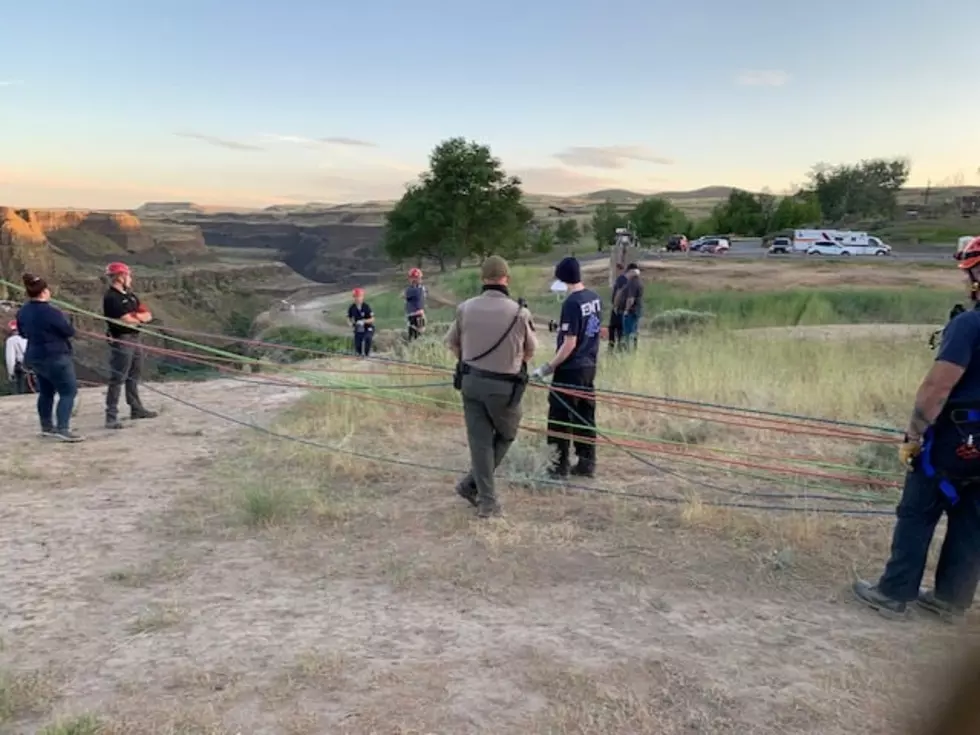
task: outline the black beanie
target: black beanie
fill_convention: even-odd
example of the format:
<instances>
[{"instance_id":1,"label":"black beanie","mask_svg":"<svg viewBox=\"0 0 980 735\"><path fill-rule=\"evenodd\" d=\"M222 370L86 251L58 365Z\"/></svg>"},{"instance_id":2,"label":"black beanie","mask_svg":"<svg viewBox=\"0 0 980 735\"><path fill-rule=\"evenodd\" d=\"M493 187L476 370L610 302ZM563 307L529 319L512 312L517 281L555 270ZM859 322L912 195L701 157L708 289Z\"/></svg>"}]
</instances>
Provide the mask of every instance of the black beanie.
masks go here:
<instances>
[{"instance_id":1,"label":"black beanie","mask_svg":"<svg viewBox=\"0 0 980 735\"><path fill-rule=\"evenodd\" d=\"M581 272L580 265L576 258L572 257L566 257L559 262L555 269L555 278L566 284L575 284L581 282Z\"/></svg>"}]
</instances>

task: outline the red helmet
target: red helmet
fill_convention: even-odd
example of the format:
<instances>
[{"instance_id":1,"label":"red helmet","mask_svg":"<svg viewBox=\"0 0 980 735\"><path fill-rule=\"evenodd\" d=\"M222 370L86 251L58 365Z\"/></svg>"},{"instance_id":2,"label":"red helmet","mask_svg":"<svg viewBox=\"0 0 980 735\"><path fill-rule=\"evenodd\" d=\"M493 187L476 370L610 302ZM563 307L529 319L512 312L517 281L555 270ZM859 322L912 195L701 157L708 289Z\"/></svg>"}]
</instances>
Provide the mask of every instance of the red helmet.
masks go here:
<instances>
[{"instance_id":1,"label":"red helmet","mask_svg":"<svg viewBox=\"0 0 980 735\"><path fill-rule=\"evenodd\" d=\"M8 322L7 326L8 330L13 331L17 331L17 322L16 320L12 320Z\"/></svg>"},{"instance_id":2,"label":"red helmet","mask_svg":"<svg viewBox=\"0 0 980 735\"><path fill-rule=\"evenodd\" d=\"M959 261L958 267L965 270L969 270L980 265L980 235L967 242L955 255L956 260Z\"/></svg>"},{"instance_id":3,"label":"red helmet","mask_svg":"<svg viewBox=\"0 0 980 735\"><path fill-rule=\"evenodd\" d=\"M365 290L362 288L358 287L353 289L352 294L355 298L359 296L363 297L365 294Z\"/></svg>"},{"instance_id":4,"label":"red helmet","mask_svg":"<svg viewBox=\"0 0 980 735\"><path fill-rule=\"evenodd\" d=\"M130 269L125 263L119 262L115 262L108 264L105 270L105 276L112 277L119 275L126 275L130 273Z\"/></svg>"},{"instance_id":5,"label":"red helmet","mask_svg":"<svg viewBox=\"0 0 980 735\"><path fill-rule=\"evenodd\" d=\"M408 275L409 279L421 279L423 275L421 269L414 267L409 270Z\"/></svg>"}]
</instances>

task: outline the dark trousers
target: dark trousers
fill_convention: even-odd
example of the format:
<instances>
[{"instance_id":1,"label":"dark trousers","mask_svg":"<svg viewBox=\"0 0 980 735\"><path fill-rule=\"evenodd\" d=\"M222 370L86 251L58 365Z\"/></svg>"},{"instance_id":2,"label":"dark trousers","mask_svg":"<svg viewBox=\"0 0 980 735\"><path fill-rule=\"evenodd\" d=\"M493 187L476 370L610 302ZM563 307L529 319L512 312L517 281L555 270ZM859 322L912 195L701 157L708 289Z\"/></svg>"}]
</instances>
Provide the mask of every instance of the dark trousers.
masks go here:
<instances>
[{"instance_id":1,"label":"dark trousers","mask_svg":"<svg viewBox=\"0 0 980 735\"><path fill-rule=\"evenodd\" d=\"M14 374L11 378L12 385L14 393L20 395L27 394L34 392L30 383L28 370L20 363L15 366Z\"/></svg>"},{"instance_id":2,"label":"dark trousers","mask_svg":"<svg viewBox=\"0 0 980 735\"><path fill-rule=\"evenodd\" d=\"M49 432L53 430L64 431L68 430L77 391L77 382L72 358L69 354L61 356L32 361L30 366L36 377L38 390L37 409L42 431ZM55 410L54 402L56 393L59 399Z\"/></svg>"},{"instance_id":3,"label":"dark trousers","mask_svg":"<svg viewBox=\"0 0 980 735\"><path fill-rule=\"evenodd\" d=\"M366 357L369 356L371 350L373 338L373 332L369 331L357 332L355 330L354 337L354 348L355 354Z\"/></svg>"},{"instance_id":4,"label":"dark trousers","mask_svg":"<svg viewBox=\"0 0 980 735\"><path fill-rule=\"evenodd\" d=\"M494 473L516 438L522 414L519 395L515 395L515 383L469 374L463 374L461 390L471 463L470 472L461 480L461 484L477 489L479 505L487 507L497 506L494 478Z\"/></svg>"},{"instance_id":5,"label":"dark trousers","mask_svg":"<svg viewBox=\"0 0 980 735\"><path fill-rule=\"evenodd\" d=\"M609 349L612 350L616 348L617 342L621 343L623 335L623 315L613 311L610 316L608 331Z\"/></svg>"},{"instance_id":6,"label":"dark trousers","mask_svg":"<svg viewBox=\"0 0 980 735\"><path fill-rule=\"evenodd\" d=\"M557 368L552 379L552 389L549 393L548 404L548 444L557 448L557 462L560 467L568 467L570 445L574 443L575 453L580 462L589 465L595 463L595 414L596 408L594 382L596 371L595 366L579 368ZM575 396L555 389L564 388L575 391Z\"/></svg>"},{"instance_id":7,"label":"dark trousers","mask_svg":"<svg viewBox=\"0 0 980 735\"><path fill-rule=\"evenodd\" d=\"M408 317L408 339L413 340L418 339L422 333L425 321L423 315L414 315Z\"/></svg>"},{"instance_id":8,"label":"dark trousers","mask_svg":"<svg viewBox=\"0 0 980 735\"><path fill-rule=\"evenodd\" d=\"M125 386L125 401L132 411L141 411L143 407L139 394L138 387L141 376L143 353L137 336L127 336L109 340L110 352L110 375L106 397L106 420L116 420L118 416L118 405L123 386Z\"/></svg>"},{"instance_id":9,"label":"dark trousers","mask_svg":"<svg viewBox=\"0 0 980 735\"><path fill-rule=\"evenodd\" d=\"M969 607L976 591L980 569L980 487L959 487L960 501L951 507L939 487L938 480L927 478L920 469L907 473L902 496L897 509L898 518L893 534L890 558L878 583L878 591L895 600L910 602L917 598L935 528L943 513L947 513L947 530L936 569L934 593L939 600L964 608Z\"/></svg>"}]
</instances>

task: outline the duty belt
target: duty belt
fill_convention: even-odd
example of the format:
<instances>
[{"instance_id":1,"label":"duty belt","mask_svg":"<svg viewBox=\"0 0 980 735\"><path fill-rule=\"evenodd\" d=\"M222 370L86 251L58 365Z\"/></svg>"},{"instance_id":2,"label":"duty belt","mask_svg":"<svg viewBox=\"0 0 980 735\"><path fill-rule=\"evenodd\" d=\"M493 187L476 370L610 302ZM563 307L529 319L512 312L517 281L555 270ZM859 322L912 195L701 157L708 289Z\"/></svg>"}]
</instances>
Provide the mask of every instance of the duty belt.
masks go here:
<instances>
[{"instance_id":1,"label":"duty belt","mask_svg":"<svg viewBox=\"0 0 980 735\"><path fill-rule=\"evenodd\" d=\"M525 382L525 374L519 373L515 374L494 372L481 369L464 362L462 366L462 373L472 375L476 377L506 382L517 383Z\"/></svg>"},{"instance_id":2,"label":"duty belt","mask_svg":"<svg viewBox=\"0 0 980 735\"><path fill-rule=\"evenodd\" d=\"M930 426L924 433L920 456L920 466L925 476L931 479L938 479L938 486L951 505L955 506L960 499L957 489L951 481L938 473L932 461L931 455L935 439L934 426ZM980 423L980 409L952 409L946 414L946 418L955 425L969 423Z\"/></svg>"}]
</instances>

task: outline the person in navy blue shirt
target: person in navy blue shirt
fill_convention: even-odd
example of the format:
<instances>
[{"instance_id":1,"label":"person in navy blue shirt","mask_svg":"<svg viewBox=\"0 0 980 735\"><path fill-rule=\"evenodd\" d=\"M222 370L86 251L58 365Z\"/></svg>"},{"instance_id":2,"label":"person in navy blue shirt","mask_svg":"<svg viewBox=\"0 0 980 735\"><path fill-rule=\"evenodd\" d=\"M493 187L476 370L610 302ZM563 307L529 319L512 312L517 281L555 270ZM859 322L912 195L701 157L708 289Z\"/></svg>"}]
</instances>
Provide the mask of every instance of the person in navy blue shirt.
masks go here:
<instances>
[{"instance_id":1,"label":"person in navy blue shirt","mask_svg":"<svg viewBox=\"0 0 980 735\"><path fill-rule=\"evenodd\" d=\"M361 288L355 288L352 293L353 301L348 310L348 321L354 332L354 350L357 355L366 357L370 355L374 331L374 316L370 305L364 301L365 291Z\"/></svg>"},{"instance_id":2,"label":"person in navy blue shirt","mask_svg":"<svg viewBox=\"0 0 980 735\"><path fill-rule=\"evenodd\" d=\"M425 325L425 290L422 284L422 271L414 266L409 272L410 285L406 288L404 296L405 300L405 310L408 326L408 340L418 339L424 331Z\"/></svg>"},{"instance_id":3,"label":"person in navy blue shirt","mask_svg":"<svg viewBox=\"0 0 980 735\"><path fill-rule=\"evenodd\" d=\"M976 237L956 256L966 276L973 308L956 315L946 326L935 362L917 391L913 412L899 452L900 461L908 467L892 540L891 555L877 584L858 579L853 590L858 599L887 617L906 617L908 604L915 602L920 609L948 620L960 619L972 602L980 579L980 353L980 237ZM944 512L947 517L947 529L936 569L934 590L919 589L935 529Z\"/></svg>"},{"instance_id":4,"label":"person in navy blue shirt","mask_svg":"<svg viewBox=\"0 0 980 735\"><path fill-rule=\"evenodd\" d=\"M582 283L580 265L574 257L567 257L557 264L554 277L568 285L568 295L562 305L558 326L557 350L550 362L532 372L532 377L538 379L553 374L548 404L548 442L557 451L548 474L557 479L572 475L591 477L595 474L596 452L595 412L596 408L594 383L596 374L602 319L602 304L600 296ZM573 442L578 464L571 468L569 459L570 447Z\"/></svg>"},{"instance_id":5,"label":"person in navy blue shirt","mask_svg":"<svg viewBox=\"0 0 980 735\"><path fill-rule=\"evenodd\" d=\"M24 274L23 281L28 300L20 309L16 319L18 332L28 340L24 363L36 374L38 389L37 410L40 420L42 437L71 442L79 442L83 438L71 430L70 421L77 391L71 339L75 336L75 329L62 312L50 304L51 292L43 278L32 274ZM54 403L56 393L58 400L56 409Z\"/></svg>"},{"instance_id":6,"label":"person in navy blue shirt","mask_svg":"<svg viewBox=\"0 0 980 735\"><path fill-rule=\"evenodd\" d=\"M616 308L617 296L622 289L627 285L628 279L624 271L624 265L617 262L616 269L618 273L613 285L610 302L611 302L610 317L608 326L609 352L615 351L617 344L622 342L623 330L623 313Z\"/></svg>"}]
</instances>

